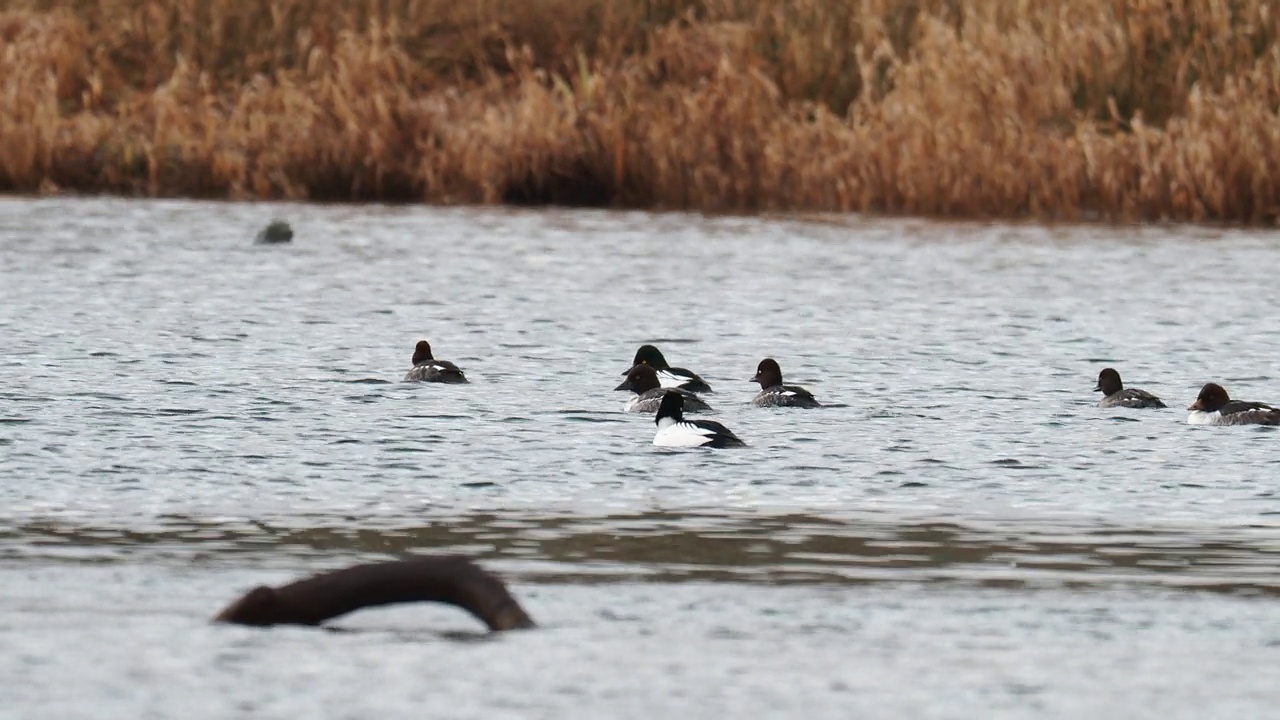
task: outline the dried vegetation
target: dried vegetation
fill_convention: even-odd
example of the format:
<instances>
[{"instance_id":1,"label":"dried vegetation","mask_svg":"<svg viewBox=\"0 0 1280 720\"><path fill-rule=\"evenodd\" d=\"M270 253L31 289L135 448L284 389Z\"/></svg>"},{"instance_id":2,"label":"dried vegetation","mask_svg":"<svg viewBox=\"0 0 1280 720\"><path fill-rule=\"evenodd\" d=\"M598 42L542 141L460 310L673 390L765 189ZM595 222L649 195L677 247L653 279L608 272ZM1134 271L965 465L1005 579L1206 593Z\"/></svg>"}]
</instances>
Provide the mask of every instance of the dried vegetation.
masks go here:
<instances>
[{"instance_id":1,"label":"dried vegetation","mask_svg":"<svg viewBox=\"0 0 1280 720\"><path fill-rule=\"evenodd\" d=\"M1273 223L1280 210L1280 13L1262 0L553 0L10 0L0 12L0 192L56 192L61 190L166 196L497 203L549 203L694 209L707 211L848 210L967 217L1154 219Z\"/></svg>"}]
</instances>

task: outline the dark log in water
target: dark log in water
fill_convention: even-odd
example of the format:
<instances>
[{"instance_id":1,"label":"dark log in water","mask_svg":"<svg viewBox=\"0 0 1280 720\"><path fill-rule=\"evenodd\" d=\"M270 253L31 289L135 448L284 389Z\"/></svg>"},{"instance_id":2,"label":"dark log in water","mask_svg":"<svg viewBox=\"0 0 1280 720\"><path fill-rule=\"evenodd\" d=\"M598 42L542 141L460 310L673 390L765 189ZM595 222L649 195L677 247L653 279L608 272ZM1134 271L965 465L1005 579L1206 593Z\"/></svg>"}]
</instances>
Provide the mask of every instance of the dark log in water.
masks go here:
<instances>
[{"instance_id":1,"label":"dark log in water","mask_svg":"<svg viewBox=\"0 0 1280 720\"><path fill-rule=\"evenodd\" d=\"M214 621L259 626L285 624L314 625L359 609L390 604L426 601L447 603L463 608L484 622L493 631L533 627L534 623L507 589L502 581L467 558L459 556L434 556L360 565L317 575L276 588L261 586L252 590L219 613Z\"/></svg>"}]
</instances>

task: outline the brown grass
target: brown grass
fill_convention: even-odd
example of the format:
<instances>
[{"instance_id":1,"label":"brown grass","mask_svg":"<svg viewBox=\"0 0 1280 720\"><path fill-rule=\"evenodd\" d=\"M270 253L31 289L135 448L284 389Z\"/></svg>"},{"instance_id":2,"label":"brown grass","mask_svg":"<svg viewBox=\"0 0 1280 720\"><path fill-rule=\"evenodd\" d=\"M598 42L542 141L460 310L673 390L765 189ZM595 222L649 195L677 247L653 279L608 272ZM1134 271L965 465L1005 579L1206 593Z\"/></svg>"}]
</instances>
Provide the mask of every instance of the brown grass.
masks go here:
<instances>
[{"instance_id":1,"label":"brown grass","mask_svg":"<svg viewBox=\"0 0 1280 720\"><path fill-rule=\"evenodd\" d=\"M1280 15L1262 0L927 0L436 0L11 0L0 13L0 192L84 191L159 196L420 201L447 203L551 203L731 211L796 210L866 211L969 217L1156 219L1273 223L1280 212Z\"/></svg>"}]
</instances>

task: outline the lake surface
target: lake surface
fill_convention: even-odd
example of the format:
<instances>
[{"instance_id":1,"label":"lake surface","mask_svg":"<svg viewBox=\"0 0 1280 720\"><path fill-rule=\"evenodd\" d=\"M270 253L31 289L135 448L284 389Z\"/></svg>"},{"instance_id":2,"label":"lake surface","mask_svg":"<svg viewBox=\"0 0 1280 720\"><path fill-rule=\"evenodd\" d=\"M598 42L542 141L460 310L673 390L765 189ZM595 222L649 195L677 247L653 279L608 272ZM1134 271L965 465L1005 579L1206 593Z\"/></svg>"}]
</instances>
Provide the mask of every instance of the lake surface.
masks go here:
<instances>
[{"instance_id":1,"label":"lake surface","mask_svg":"<svg viewBox=\"0 0 1280 720\"><path fill-rule=\"evenodd\" d=\"M1280 435L1272 428L1187 426L1183 409L1211 379L1240 399L1280 402L1279 235L1201 228L958 224L842 217L760 219L577 211L3 199L0 215L0 717L118 718L219 717L696 718L1145 718L1266 717L1280 701ZM491 636L455 607L405 606L357 613L331 623L342 631L216 627L207 619L250 587L407 552L464 552L501 573L541 628ZM712 383L715 416L751 445L735 452L653 448L652 418L620 412L627 394L613 391L639 345L650 341ZM752 408L750 376L765 355L831 407L811 411ZM1103 366L1165 399L1168 410L1099 410L1093 382ZM472 378L466 387L400 383L420 337ZM254 233L275 216L293 222L294 244L256 247Z\"/></svg>"}]
</instances>

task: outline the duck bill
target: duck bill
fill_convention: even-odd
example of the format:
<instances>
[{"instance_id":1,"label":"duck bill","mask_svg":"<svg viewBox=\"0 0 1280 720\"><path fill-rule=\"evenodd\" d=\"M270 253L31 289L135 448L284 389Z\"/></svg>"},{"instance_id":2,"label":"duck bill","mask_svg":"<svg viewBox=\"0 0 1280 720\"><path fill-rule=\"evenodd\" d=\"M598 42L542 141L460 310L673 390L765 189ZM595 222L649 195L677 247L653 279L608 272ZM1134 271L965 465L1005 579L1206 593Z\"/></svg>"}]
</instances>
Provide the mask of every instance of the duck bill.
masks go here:
<instances>
[{"instance_id":1,"label":"duck bill","mask_svg":"<svg viewBox=\"0 0 1280 720\"><path fill-rule=\"evenodd\" d=\"M759 375L758 373L748 380L748 382L753 383L759 383L760 381Z\"/></svg>"},{"instance_id":2,"label":"duck bill","mask_svg":"<svg viewBox=\"0 0 1280 720\"><path fill-rule=\"evenodd\" d=\"M1202 400L1198 399L1186 408L1191 411L1199 410L1203 410Z\"/></svg>"},{"instance_id":3,"label":"duck bill","mask_svg":"<svg viewBox=\"0 0 1280 720\"><path fill-rule=\"evenodd\" d=\"M622 383L618 386L613 389L616 391L624 391L631 390L631 385L629 380Z\"/></svg>"},{"instance_id":4,"label":"duck bill","mask_svg":"<svg viewBox=\"0 0 1280 720\"><path fill-rule=\"evenodd\" d=\"M1094 390L1095 392L1099 392L1103 391L1103 387L1102 389L1100 382L1096 384Z\"/></svg>"}]
</instances>

